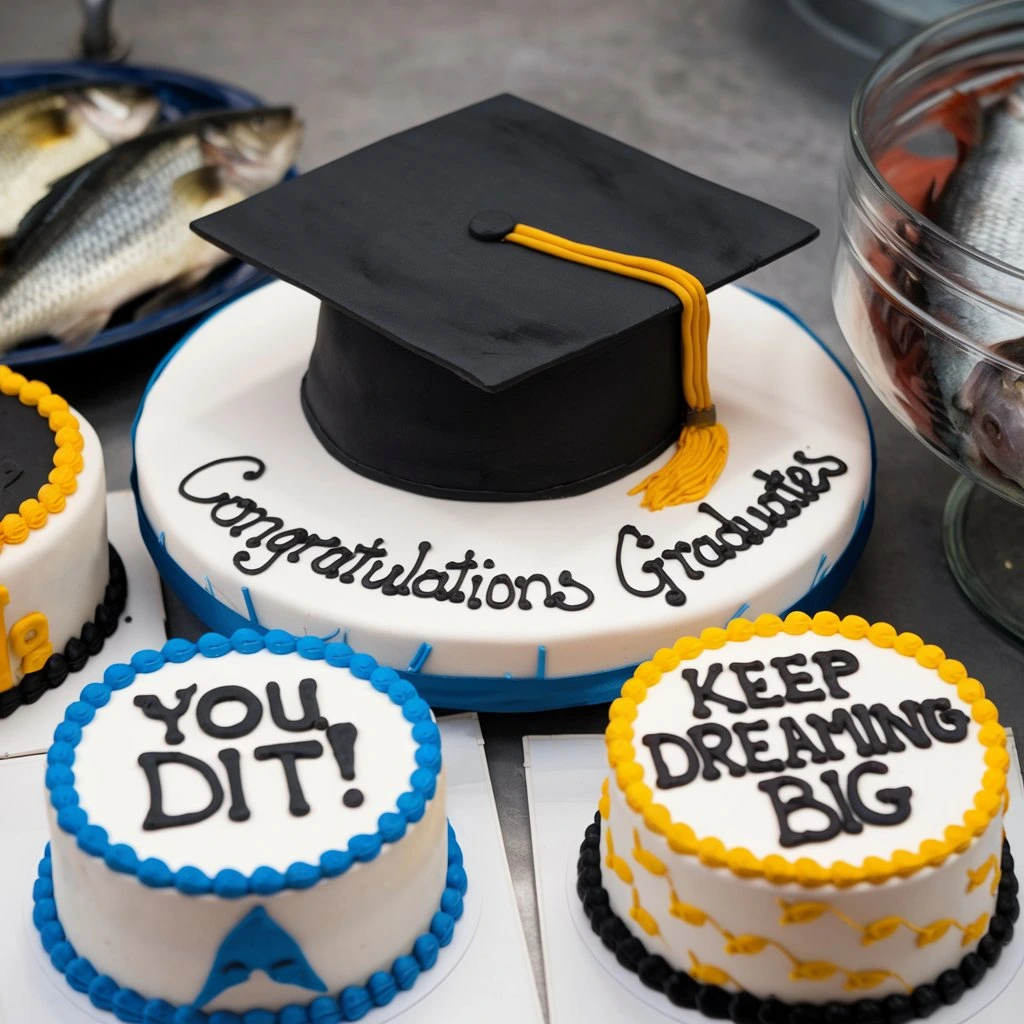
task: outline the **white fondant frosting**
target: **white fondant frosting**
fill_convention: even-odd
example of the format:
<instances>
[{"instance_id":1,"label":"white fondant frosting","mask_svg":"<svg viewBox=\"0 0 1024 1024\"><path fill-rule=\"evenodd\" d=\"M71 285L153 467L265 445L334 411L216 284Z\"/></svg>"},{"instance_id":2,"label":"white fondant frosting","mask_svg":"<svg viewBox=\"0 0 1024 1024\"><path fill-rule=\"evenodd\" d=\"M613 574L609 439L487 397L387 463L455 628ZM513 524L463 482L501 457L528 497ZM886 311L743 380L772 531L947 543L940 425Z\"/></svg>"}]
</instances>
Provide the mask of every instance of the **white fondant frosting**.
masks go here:
<instances>
[{"instance_id":1,"label":"white fondant frosting","mask_svg":"<svg viewBox=\"0 0 1024 1024\"><path fill-rule=\"evenodd\" d=\"M663 560L685 601L668 603L668 588L643 565L680 542L715 534L720 522L701 505L684 505L652 513L627 493L652 467L587 494L555 500L511 503L461 502L419 496L364 478L334 460L313 436L300 407L299 386L314 338L318 303L305 294L279 282L259 291L210 318L168 363L146 397L135 440L141 508L171 561L222 604L263 625L324 636L341 628L354 646L403 669L429 644L429 655L418 671L439 676L550 678L599 672L634 664L670 636L729 620L743 605L782 611L798 600L829 571L849 544L870 497L872 465L868 424L855 390L823 349L785 314L736 287L712 294L712 392L731 439L729 463L706 502L726 517L745 515L766 488L755 472L787 471L805 457L827 461L806 466L812 480L821 479L821 466L844 470L824 479L829 488L765 540L689 580L679 561ZM399 564L411 575L422 541L430 545L419 570L447 573L451 588L460 573L446 566L472 555L477 564L461 588L468 599L474 574L481 576L481 606L363 587L360 580L374 564L378 580ZM351 583L313 571L312 562L327 551L327 537L350 549L380 541L387 554L369 557ZM191 501L178 492L182 479L211 461L245 456L257 461L222 462L192 477L185 489L195 498L249 498L272 519L259 523L238 504ZM545 604L545 583L530 583L527 610L503 581L543 574L565 605ZM615 556L621 530L632 527L622 538L621 580ZM299 539L296 528L318 536L312 546ZM583 587L558 582L565 570ZM437 586L436 576L419 587L428 594ZM493 580L493 604L484 599Z\"/></svg>"},{"instance_id":2,"label":"white fondant frosting","mask_svg":"<svg viewBox=\"0 0 1024 1024\"><path fill-rule=\"evenodd\" d=\"M71 410L79 422L79 431L84 441L82 452L84 467L76 477L77 486L60 513L50 515L42 528L31 531L23 543L5 543L0 551L0 584L8 590L9 602L1 613L8 630L26 615L37 611L46 616L53 650L61 653L69 639L80 637L84 625L94 619L97 605L102 601L109 577L109 560L106 524L106 489L103 457L99 437L77 411ZM13 679L19 683L23 675L21 662L12 645L7 644L7 654ZM0 402L18 400L0 395Z\"/></svg>"},{"instance_id":3,"label":"white fondant frosting","mask_svg":"<svg viewBox=\"0 0 1024 1024\"><path fill-rule=\"evenodd\" d=\"M840 884L828 873L838 861L852 873L863 864L909 859L930 839L937 845L974 805L986 771L985 750L969 704L932 668L870 641L811 633L755 637L685 658L638 699L630 742L643 775L609 776L601 806L601 871L612 909L652 952L701 980L791 1003L875 999L931 983L979 945L994 911L1003 838L1001 805L981 834L934 866L917 864L904 875L883 872L886 881ZM705 722L725 726L732 738L727 755L747 764L735 727L763 720L769 727L748 734L768 745L756 755L762 762L789 757L778 723L785 715L795 719L818 747L818 733L806 725L808 715L831 716L836 709L883 704L899 713L902 702L945 698L962 729L962 738L868 757L859 755L847 735L832 737L843 759L734 776L706 779L702 770L688 783L663 789L646 736L668 733L692 740L691 730ZM894 806L876 798L880 789L910 787L910 816L892 827L863 822L863 831L793 846L782 846L780 820L758 783L787 774L811 783L816 798L837 806L820 780L821 772L834 769L844 786L852 768L872 759L887 766L889 773L864 775L861 794L871 810L889 814ZM682 673L694 669L701 684L715 665L724 666L712 689L718 696L745 703L749 700L729 664L759 662L766 667L747 671L748 678L766 680L758 699L788 695L771 659L803 654L809 664L792 667L811 675L798 686L802 694L828 690L813 654L838 650L855 656L860 667L836 681L849 696L793 703L793 689L783 707L732 710L712 700L704 704L709 716L696 717L693 691ZM670 846L670 834L649 828L631 785L649 785L653 803L667 808L672 822L689 825L698 840L719 839L718 854L709 858ZM799 869L803 857L814 870L802 880L779 884L758 871L744 872L744 863L782 856ZM798 810L789 818L793 830L821 829L826 823L821 811ZM680 776L688 765L679 748L662 747L671 773ZM727 851L747 851L741 859Z\"/></svg>"},{"instance_id":4,"label":"white fondant frosting","mask_svg":"<svg viewBox=\"0 0 1024 1024\"><path fill-rule=\"evenodd\" d=\"M409 792L417 745L400 706L346 669L321 661L263 651L169 664L116 692L83 730L73 766L76 790L90 823L106 829L111 844L130 843L140 859L159 857L172 869L196 866L212 877L225 868L248 875L261 866L284 872L296 862L317 866L324 851L346 851L354 836L376 833L380 814L395 811L399 794ZM375 971L390 971L396 958L410 953L415 939L428 931L446 885L448 843L443 774L421 818L371 859L305 888L288 887L268 895L251 892L240 898L186 895L175 887L153 888L84 851L50 811L54 896L60 921L77 954L124 986L179 1007L192 1005L201 993L223 939L257 906L297 942L310 966L334 997L348 985L364 985ZM151 794L137 757L151 751L176 751L202 760L215 770L226 794L220 810L204 821L154 830L143 829ZM286 716L300 719L299 682L315 678L320 715L330 724L349 722L356 726L354 780L344 780L322 728L286 732L271 721L265 688L269 680L279 683ZM261 699L264 714L251 735L218 740L203 733L195 711L203 695L223 686L242 686ZM205 1011L277 1010L292 1003L307 1004L323 993L275 981L259 970L202 1006ZM310 813L293 816L281 763L254 757L258 745L321 741L322 756L297 762L297 770ZM192 769L172 764L163 770L164 810L171 815L203 808L211 790ZM197 690L178 723L184 741L166 744L163 723L144 716L135 697L156 694L168 708L177 705L176 691L195 685ZM227 747L238 750L249 820L229 821L229 779L216 754ZM221 704L210 715L215 727L240 721L243 707L235 701ZM356 786L365 797L358 808L343 805L343 794Z\"/></svg>"}]
</instances>

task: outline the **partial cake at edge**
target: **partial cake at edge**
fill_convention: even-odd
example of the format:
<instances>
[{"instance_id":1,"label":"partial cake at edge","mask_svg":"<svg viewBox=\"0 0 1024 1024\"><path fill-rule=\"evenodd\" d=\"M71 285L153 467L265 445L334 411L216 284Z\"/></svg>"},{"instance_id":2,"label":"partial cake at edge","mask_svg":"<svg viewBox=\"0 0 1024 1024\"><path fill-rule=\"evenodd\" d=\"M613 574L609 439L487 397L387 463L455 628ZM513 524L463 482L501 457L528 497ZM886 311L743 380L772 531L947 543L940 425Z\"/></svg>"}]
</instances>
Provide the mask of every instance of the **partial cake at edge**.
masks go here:
<instances>
[{"instance_id":1,"label":"partial cake at edge","mask_svg":"<svg viewBox=\"0 0 1024 1024\"><path fill-rule=\"evenodd\" d=\"M123 566L107 540L105 472L100 441L90 426L46 385L0 366L0 718L10 714L20 705L34 701L83 667L88 657L99 652L116 627L126 599L127 586Z\"/></svg>"},{"instance_id":2,"label":"partial cake at edge","mask_svg":"<svg viewBox=\"0 0 1024 1024\"><path fill-rule=\"evenodd\" d=\"M467 885L460 850L447 821L439 729L412 685L341 643L243 629L230 638L208 633L196 645L179 639L110 668L69 707L48 754L47 788L51 838L36 887L35 921L54 966L100 1008L134 1012L146 1023L205 1021L210 1013L259 1011L272 1021L357 1019L412 985L451 939Z\"/></svg>"},{"instance_id":3,"label":"partial cake at edge","mask_svg":"<svg viewBox=\"0 0 1024 1024\"><path fill-rule=\"evenodd\" d=\"M600 799L599 836L589 834L580 862L580 891L595 930L643 944L620 952L647 980L692 1006L698 989L711 989L723 1012L743 1000L822 1004L873 1000L900 1020L956 998L997 959L1018 912L1011 857L1004 851L1003 816L1008 803L1006 734L981 684L941 649L883 623L825 613L741 620L681 640L640 666L611 707L606 739L611 770Z\"/></svg>"}]
</instances>

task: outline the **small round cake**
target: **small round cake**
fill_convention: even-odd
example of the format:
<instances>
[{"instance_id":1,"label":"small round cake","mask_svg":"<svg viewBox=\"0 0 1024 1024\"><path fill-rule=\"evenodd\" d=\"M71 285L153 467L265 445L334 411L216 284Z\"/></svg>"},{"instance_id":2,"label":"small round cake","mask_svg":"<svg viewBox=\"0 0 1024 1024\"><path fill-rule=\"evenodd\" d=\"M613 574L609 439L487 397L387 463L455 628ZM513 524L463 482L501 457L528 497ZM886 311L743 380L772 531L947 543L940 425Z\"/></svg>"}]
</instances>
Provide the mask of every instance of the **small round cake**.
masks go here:
<instances>
[{"instance_id":1,"label":"small round cake","mask_svg":"<svg viewBox=\"0 0 1024 1024\"><path fill-rule=\"evenodd\" d=\"M197 1024L240 1020L282 1024L356 1020L412 985L451 939L467 884L459 848L447 820L439 732L428 707L406 680L344 644L241 629L230 638L208 633L196 644L177 639L106 670L103 683L88 684L56 730L46 774L51 840L36 882L34 919L53 965L98 1007L143 1024Z\"/></svg>"},{"instance_id":2,"label":"small round cake","mask_svg":"<svg viewBox=\"0 0 1024 1024\"><path fill-rule=\"evenodd\" d=\"M937 647L887 624L824 612L740 619L682 640L640 665L611 708L606 735L610 772L579 859L579 892L593 927L622 963L678 1004L737 1021L788 1020L786 1007L813 1003L827 1020L904 1021L954 1001L996 962L1018 916L1017 887L1002 825L1008 799L1006 733L980 682Z\"/></svg>"},{"instance_id":3,"label":"small round cake","mask_svg":"<svg viewBox=\"0 0 1024 1024\"><path fill-rule=\"evenodd\" d=\"M47 689L60 685L70 672L81 670L90 654L97 654L116 627L125 604L127 587L123 566L107 539L105 472L100 441L91 427L46 385L0 366L0 718L11 714L18 706L37 700Z\"/></svg>"}]
</instances>

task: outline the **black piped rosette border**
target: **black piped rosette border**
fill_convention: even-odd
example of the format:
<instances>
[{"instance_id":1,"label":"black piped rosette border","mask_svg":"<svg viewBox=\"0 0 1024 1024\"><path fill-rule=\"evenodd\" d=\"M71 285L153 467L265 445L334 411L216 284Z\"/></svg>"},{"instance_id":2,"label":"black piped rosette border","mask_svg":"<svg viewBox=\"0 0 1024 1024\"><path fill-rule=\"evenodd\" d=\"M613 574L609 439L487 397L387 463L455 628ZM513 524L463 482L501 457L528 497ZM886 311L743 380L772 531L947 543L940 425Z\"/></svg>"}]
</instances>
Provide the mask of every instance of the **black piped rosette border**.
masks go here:
<instances>
[{"instance_id":1,"label":"black piped rosette border","mask_svg":"<svg viewBox=\"0 0 1024 1024\"><path fill-rule=\"evenodd\" d=\"M116 629L127 600L127 577L122 561L113 545L109 545L109 577L102 601L96 607L93 619L83 625L80 636L69 639L62 652L55 652L41 669L24 676L18 685L0 694L0 719L7 717L23 704L33 704L46 692L61 685L71 673L82 669L90 656L100 653L106 640Z\"/></svg>"},{"instance_id":2,"label":"black piped rosette border","mask_svg":"<svg viewBox=\"0 0 1024 1024\"><path fill-rule=\"evenodd\" d=\"M595 822L587 827L577 864L577 891L592 929L623 967L637 974L643 984L664 994L673 1004L681 1008L698 1010L711 1019L729 1020L737 1024L897 1024L928 1017L945 1005L956 1003L967 989L977 987L1011 940L1020 911L1013 858L1007 841L1002 850L1002 873L995 911L987 933L981 940L976 952L965 955L958 967L944 971L934 983L917 986L910 995L893 994L878 1000L862 999L852 1002L788 1003L772 998L762 999L745 992L734 993L718 986L697 983L687 972L674 970L661 955L649 953L643 943L610 908L608 894L603 886L600 863L600 815L595 815Z\"/></svg>"}]
</instances>

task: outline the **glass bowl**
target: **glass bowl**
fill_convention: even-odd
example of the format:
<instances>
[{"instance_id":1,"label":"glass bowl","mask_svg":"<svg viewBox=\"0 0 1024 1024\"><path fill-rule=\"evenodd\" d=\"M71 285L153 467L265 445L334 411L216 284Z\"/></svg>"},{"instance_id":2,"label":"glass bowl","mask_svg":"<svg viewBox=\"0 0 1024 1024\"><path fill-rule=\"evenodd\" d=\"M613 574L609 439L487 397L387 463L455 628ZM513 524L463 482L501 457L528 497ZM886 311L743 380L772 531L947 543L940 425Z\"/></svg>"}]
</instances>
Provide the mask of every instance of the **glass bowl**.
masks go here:
<instances>
[{"instance_id":1,"label":"glass bowl","mask_svg":"<svg viewBox=\"0 0 1024 1024\"><path fill-rule=\"evenodd\" d=\"M833 277L833 304L841 329L870 386L893 415L919 439L962 474L946 508L947 558L961 585L986 614L1018 636L1024 637L1024 592L1016 559L1007 557L1000 537L988 525L996 501L1024 505L1024 341L1024 249L1017 268L960 242L932 220L948 180L962 160L964 135L979 124L978 111L1001 101L1024 70L1024 0L994 0L934 24L885 56L864 81L853 100L840 186L840 240ZM1024 514L1012 509L1019 536ZM984 201L975 216L993 216ZM1024 176L1024 160L1015 170Z\"/></svg>"}]
</instances>

